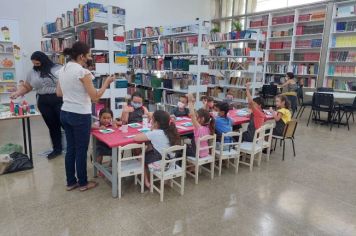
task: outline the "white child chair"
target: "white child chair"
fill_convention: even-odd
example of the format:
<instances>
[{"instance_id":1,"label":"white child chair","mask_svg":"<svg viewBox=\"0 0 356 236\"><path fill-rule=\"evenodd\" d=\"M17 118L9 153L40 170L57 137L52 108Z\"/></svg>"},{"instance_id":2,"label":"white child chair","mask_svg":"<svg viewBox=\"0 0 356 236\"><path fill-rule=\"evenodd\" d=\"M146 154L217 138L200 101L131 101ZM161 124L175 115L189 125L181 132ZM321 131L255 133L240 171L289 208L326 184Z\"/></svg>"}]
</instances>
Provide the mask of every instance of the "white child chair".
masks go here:
<instances>
[{"instance_id":1,"label":"white child chair","mask_svg":"<svg viewBox=\"0 0 356 236\"><path fill-rule=\"evenodd\" d=\"M255 131L254 137L252 142L242 142L241 144L240 153L246 155L246 154L250 155L249 162L245 161L246 157L244 156L243 160L239 162L250 167L250 171L252 171L253 167L254 160L256 155L258 155L258 166L260 166L262 154L264 138L264 126L261 127Z\"/></svg>"},{"instance_id":2,"label":"white child chair","mask_svg":"<svg viewBox=\"0 0 356 236\"><path fill-rule=\"evenodd\" d=\"M195 173L191 173L190 171L187 171L187 174L195 178L195 183L198 184L198 180L200 168L205 170L211 174L211 179L215 178L214 177L214 168L215 156L216 138L216 134L212 135L206 135L198 139L196 143L196 153L194 157L190 156L187 157L187 161L188 163L187 168L195 166ZM208 150L209 154L208 156L200 158L198 153L203 150ZM201 142L208 142L208 146L204 147L201 147ZM202 166L207 164L210 164L210 171L209 169Z\"/></svg>"},{"instance_id":3,"label":"white child chair","mask_svg":"<svg viewBox=\"0 0 356 236\"><path fill-rule=\"evenodd\" d=\"M177 145L169 148L165 150L161 161L159 161L149 164L150 178L150 184L151 182L150 191L156 190L160 195L160 201L163 202L164 196L164 184L166 180L171 180L171 187L173 187L173 184L177 185L180 189L180 194L183 195L184 193L185 176L186 162L186 145L182 146ZM154 181L160 181L160 186L158 187L154 185ZM179 184L175 179L177 178L182 178Z\"/></svg>"},{"instance_id":4,"label":"white child chair","mask_svg":"<svg viewBox=\"0 0 356 236\"><path fill-rule=\"evenodd\" d=\"M220 148L215 151L215 155L219 162L218 168L219 172L219 176L221 176L222 166L222 162L223 160L227 160L227 166L231 165L236 168L235 169L235 173L238 173L239 162L240 158L240 149L242 138L242 134L239 132L230 132L226 133L223 133L222 136L221 141ZM233 140L239 140L236 142L234 141L225 143L225 138L226 138L229 137ZM230 160L235 160L231 163Z\"/></svg>"},{"instance_id":5,"label":"white child chair","mask_svg":"<svg viewBox=\"0 0 356 236\"><path fill-rule=\"evenodd\" d=\"M122 178L130 176L135 176L135 186L138 182L141 186L141 193L145 192L144 191L144 164L145 144L143 143L141 144L129 144L118 149L118 190L119 198L121 198ZM139 149L141 154L134 156L133 153L139 153ZM141 175L141 180L138 179L138 175Z\"/></svg>"},{"instance_id":6,"label":"white child chair","mask_svg":"<svg viewBox=\"0 0 356 236\"><path fill-rule=\"evenodd\" d=\"M267 149L266 160L269 161L270 154L271 150L272 140L273 129L275 125L274 123L270 122L266 122L263 126L265 131L264 136L263 149Z\"/></svg>"}]
</instances>

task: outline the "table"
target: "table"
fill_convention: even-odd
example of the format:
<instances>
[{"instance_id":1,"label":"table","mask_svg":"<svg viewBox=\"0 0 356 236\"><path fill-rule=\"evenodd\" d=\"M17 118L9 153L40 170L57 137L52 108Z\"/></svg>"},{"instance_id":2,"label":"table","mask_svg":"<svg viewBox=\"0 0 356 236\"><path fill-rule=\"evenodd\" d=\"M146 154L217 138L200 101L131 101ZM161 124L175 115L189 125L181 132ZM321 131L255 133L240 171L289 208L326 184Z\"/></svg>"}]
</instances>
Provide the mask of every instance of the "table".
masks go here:
<instances>
[{"instance_id":1,"label":"table","mask_svg":"<svg viewBox=\"0 0 356 236\"><path fill-rule=\"evenodd\" d=\"M35 114L31 114L20 116L14 116L4 117L0 117L0 121L9 120L17 120L21 119L22 121L22 130L23 134L24 150L25 154L29 156L31 163L33 164L32 142L31 135L31 126L30 119L33 117L37 117L41 115L37 112Z\"/></svg>"},{"instance_id":2,"label":"table","mask_svg":"<svg viewBox=\"0 0 356 236\"><path fill-rule=\"evenodd\" d=\"M333 92L317 92L320 93L332 94L334 95L334 99L354 99L356 97L356 93L349 93ZM309 96L313 96L314 92L305 92L305 95Z\"/></svg>"},{"instance_id":3,"label":"table","mask_svg":"<svg viewBox=\"0 0 356 236\"><path fill-rule=\"evenodd\" d=\"M129 127L127 133L123 133L120 129L114 129L114 133L104 134L97 130L92 130L91 134L93 138L92 142L92 146L93 152L92 152L94 168L94 177L96 177L98 170L102 172L105 176L112 184L112 197L115 198L118 196L118 174L117 170L118 164L118 148L135 142L132 136L141 132L137 130L142 127L137 128L133 128ZM111 148L112 148L112 169L111 173L102 165L96 162L96 143L98 139L103 142ZM249 116L238 116L237 113L238 110L229 110L228 117L233 121L233 125L238 125L249 122L250 119ZM179 121L176 121L176 124L178 132L181 136L184 135L193 133L193 126L187 127L183 127L182 124L187 122L191 122L191 119L187 117L183 117L183 120ZM273 116L266 116L267 119L273 119Z\"/></svg>"}]
</instances>

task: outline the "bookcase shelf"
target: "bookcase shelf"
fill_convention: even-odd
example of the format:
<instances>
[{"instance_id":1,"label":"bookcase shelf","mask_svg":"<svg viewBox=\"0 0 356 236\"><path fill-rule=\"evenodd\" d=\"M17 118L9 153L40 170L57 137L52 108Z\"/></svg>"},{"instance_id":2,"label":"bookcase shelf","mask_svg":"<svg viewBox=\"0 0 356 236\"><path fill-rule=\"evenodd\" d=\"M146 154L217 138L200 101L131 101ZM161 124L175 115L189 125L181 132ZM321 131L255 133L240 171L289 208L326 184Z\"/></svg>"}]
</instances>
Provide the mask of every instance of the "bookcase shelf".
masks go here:
<instances>
[{"instance_id":1,"label":"bookcase shelf","mask_svg":"<svg viewBox=\"0 0 356 236\"><path fill-rule=\"evenodd\" d=\"M2 63L10 65L10 61L12 65L11 67L6 67L0 66L0 104L6 104L10 102L9 94L10 94L15 91L16 91L17 87L16 74L16 65L14 51L14 45L12 41L0 41L0 50L1 48L0 57L0 63L2 66Z\"/></svg>"}]
</instances>

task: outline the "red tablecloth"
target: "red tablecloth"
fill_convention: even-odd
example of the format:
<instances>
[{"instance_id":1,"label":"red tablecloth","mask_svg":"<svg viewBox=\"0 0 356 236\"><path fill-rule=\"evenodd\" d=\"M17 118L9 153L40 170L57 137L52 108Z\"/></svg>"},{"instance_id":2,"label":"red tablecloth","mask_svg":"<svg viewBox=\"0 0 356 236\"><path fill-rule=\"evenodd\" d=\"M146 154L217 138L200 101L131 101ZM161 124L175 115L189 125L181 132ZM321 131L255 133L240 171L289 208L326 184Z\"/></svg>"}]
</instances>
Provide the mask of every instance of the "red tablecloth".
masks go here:
<instances>
[{"instance_id":1,"label":"red tablecloth","mask_svg":"<svg viewBox=\"0 0 356 236\"><path fill-rule=\"evenodd\" d=\"M143 127L135 128L133 128L129 127L127 133L123 133L120 129L115 129L114 133L104 134L102 133L97 130L92 130L92 135L99 140L103 142L112 148L114 147L123 146L129 144L134 143L133 137L127 137L130 136L135 135L139 133L141 133L137 130ZM249 122L250 119L249 116L238 116L237 114L237 110L233 110L229 111L228 115L232 120L234 125L237 125ZM193 132L193 127L184 127L185 129L180 128L179 126L182 126L183 122L184 123L192 121L188 118L183 119L185 120L180 121L176 121L176 125L178 126L178 132L181 136L182 135L188 134ZM267 119L271 119L273 117L269 116L266 116Z\"/></svg>"}]
</instances>

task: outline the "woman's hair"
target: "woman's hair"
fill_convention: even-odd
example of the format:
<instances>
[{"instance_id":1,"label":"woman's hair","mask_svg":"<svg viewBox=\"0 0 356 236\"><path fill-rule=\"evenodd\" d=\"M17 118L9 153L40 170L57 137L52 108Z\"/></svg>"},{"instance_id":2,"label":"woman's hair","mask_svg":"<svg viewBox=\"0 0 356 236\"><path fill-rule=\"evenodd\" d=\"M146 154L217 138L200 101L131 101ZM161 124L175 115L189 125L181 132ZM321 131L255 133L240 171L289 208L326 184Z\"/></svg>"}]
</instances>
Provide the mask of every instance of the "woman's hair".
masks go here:
<instances>
[{"instance_id":1,"label":"woman's hair","mask_svg":"<svg viewBox=\"0 0 356 236\"><path fill-rule=\"evenodd\" d=\"M290 79L294 79L294 73L292 72L288 72L286 73L289 78Z\"/></svg>"},{"instance_id":2,"label":"woman's hair","mask_svg":"<svg viewBox=\"0 0 356 236\"><path fill-rule=\"evenodd\" d=\"M131 99L133 99L133 97L138 97L142 99L143 99L143 97L141 93L139 92L135 92L131 95Z\"/></svg>"},{"instance_id":3,"label":"woman's hair","mask_svg":"<svg viewBox=\"0 0 356 236\"><path fill-rule=\"evenodd\" d=\"M212 117L208 111L202 108L197 111L197 116L204 119L204 124L200 124L204 126L209 126L210 133L212 136L215 132L215 121L213 117Z\"/></svg>"},{"instance_id":4,"label":"woman's hair","mask_svg":"<svg viewBox=\"0 0 356 236\"><path fill-rule=\"evenodd\" d=\"M154 122L157 122L158 126L158 128L163 130L168 139L171 146L180 144L180 137L178 133L175 125L174 122L171 122L170 116L168 112L160 110L158 110L153 113L153 118Z\"/></svg>"},{"instance_id":5,"label":"woman's hair","mask_svg":"<svg viewBox=\"0 0 356 236\"><path fill-rule=\"evenodd\" d=\"M85 55L89 53L90 51L90 47L86 44L82 42L75 42L71 48L65 48L63 51L64 55L67 56L71 56L69 57L73 60L77 60L78 56L83 55Z\"/></svg>"},{"instance_id":6,"label":"woman's hair","mask_svg":"<svg viewBox=\"0 0 356 236\"><path fill-rule=\"evenodd\" d=\"M226 102L218 102L215 106L221 111L223 111L225 113L224 116L226 119L229 109L229 104Z\"/></svg>"},{"instance_id":7,"label":"woman's hair","mask_svg":"<svg viewBox=\"0 0 356 236\"><path fill-rule=\"evenodd\" d=\"M287 96L283 95L277 95L276 97L280 99L282 103L283 101L285 103L285 107L286 109L290 109L290 102Z\"/></svg>"},{"instance_id":8,"label":"woman's hair","mask_svg":"<svg viewBox=\"0 0 356 236\"><path fill-rule=\"evenodd\" d=\"M42 64L38 67L34 66L33 69L40 72L40 77L45 78L45 77L49 77L51 78L55 76L51 73L52 66L53 68L55 65L49 58L46 54L40 51L35 51L31 56L31 60L35 60L40 62Z\"/></svg>"},{"instance_id":9,"label":"woman's hair","mask_svg":"<svg viewBox=\"0 0 356 236\"><path fill-rule=\"evenodd\" d=\"M102 109L101 109L99 113L99 120L101 118L103 114L107 113L111 115L113 118L113 113L111 109L107 107L106 107Z\"/></svg>"}]
</instances>

